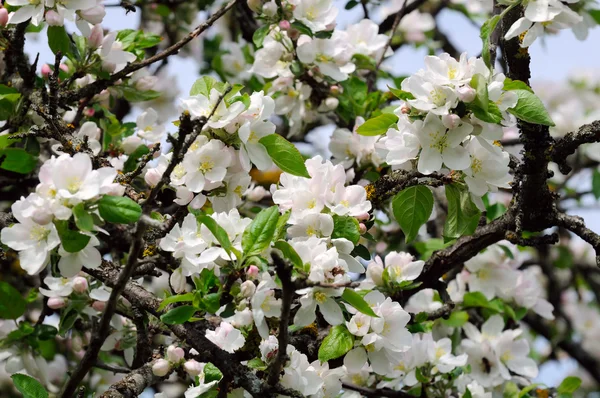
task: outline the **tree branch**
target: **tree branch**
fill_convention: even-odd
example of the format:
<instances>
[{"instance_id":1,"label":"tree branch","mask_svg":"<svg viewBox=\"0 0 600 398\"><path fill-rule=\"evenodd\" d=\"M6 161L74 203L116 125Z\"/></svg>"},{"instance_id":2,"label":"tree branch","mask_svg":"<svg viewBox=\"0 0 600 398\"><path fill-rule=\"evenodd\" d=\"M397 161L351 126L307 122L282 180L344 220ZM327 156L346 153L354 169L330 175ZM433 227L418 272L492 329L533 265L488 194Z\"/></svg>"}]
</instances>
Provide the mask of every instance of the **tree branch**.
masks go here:
<instances>
[{"instance_id":1,"label":"tree branch","mask_svg":"<svg viewBox=\"0 0 600 398\"><path fill-rule=\"evenodd\" d=\"M581 126L576 133L572 132L567 133L564 137L557 139L551 151L551 159L558 164L560 172L567 175L572 169L567 163L567 157L575 152L578 147L584 144L598 142L600 142L600 119L593 122L582 126Z\"/></svg>"}]
</instances>

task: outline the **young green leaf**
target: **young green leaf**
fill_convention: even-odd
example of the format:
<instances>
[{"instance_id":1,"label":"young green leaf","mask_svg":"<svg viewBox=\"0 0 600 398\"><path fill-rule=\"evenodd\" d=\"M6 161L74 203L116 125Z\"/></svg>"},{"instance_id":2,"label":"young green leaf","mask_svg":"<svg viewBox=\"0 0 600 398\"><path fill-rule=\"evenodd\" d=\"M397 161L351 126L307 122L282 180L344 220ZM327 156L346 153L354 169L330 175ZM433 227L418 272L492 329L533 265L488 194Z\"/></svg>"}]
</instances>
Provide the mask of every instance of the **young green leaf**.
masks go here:
<instances>
[{"instance_id":1,"label":"young green leaf","mask_svg":"<svg viewBox=\"0 0 600 398\"><path fill-rule=\"evenodd\" d=\"M592 177L592 192L594 196L596 199L600 199L600 172L596 169L594 169Z\"/></svg>"},{"instance_id":2,"label":"young green leaf","mask_svg":"<svg viewBox=\"0 0 600 398\"><path fill-rule=\"evenodd\" d=\"M277 134L269 134L258 141L265 147L269 155L275 164L283 171L290 174L307 178L310 178L304 162L304 159L296 147L282 136Z\"/></svg>"},{"instance_id":3,"label":"young green leaf","mask_svg":"<svg viewBox=\"0 0 600 398\"><path fill-rule=\"evenodd\" d=\"M28 174L34 170L37 164L37 158L22 148L14 148L5 148L0 150L0 168L10 171L22 174Z\"/></svg>"},{"instance_id":4,"label":"young green leaf","mask_svg":"<svg viewBox=\"0 0 600 398\"><path fill-rule=\"evenodd\" d=\"M472 78L470 82L471 87L475 88L476 94L475 98L473 101L474 105L481 109L483 111L487 113L488 110L489 100L487 82L486 78L480 74L475 74Z\"/></svg>"},{"instance_id":5,"label":"young green leaf","mask_svg":"<svg viewBox=\"0 0 600 398\"><path fill-rule=\"evenodd\" d=\"M390 127L395 124L398 120L398 116L392 114L386 113L382 113L382 114L374 118L368 120L360 126L359 126L357 130L358 134L366 136L375 136L385 134Z\"/></svg>"},{"instance_id":6,"label":"young green leaf","mask_svg":"<svg viewBox=\"0 0 600 398\"><path fill-rule=\"evenodd\" d=\"M194 294L192 293L187 293L183 294L170 296L164 299L160 304L157 310L158 311L162 311L167 305L178 302L190 302L194 299Z\"/></svg>"},{"instance_id":7,"label":"young green leaf","mask_svg":"<svg viewBox=\"0 0 600 398\"><path fill-rule=\"evenodd\" d=\"M197 215L196 217L197 221L206 226L209 230L215 237L220 244L223 249L231 256L232 251L237 257L239 253L233 246L226 231L212 218L206 215Z\"/></svg>"},{"instance_id":8,"label":"young green leaf","mask_svg":"<svg viewBox=\"0 0 600 398\"><path fill-rule=\"evenodd\" d=\"M27 303L18 290L6 282L0 281L0 319L16 319L23 315L26 309Z\"/></svg>"},{"instance_id":9,"label":"young green leaf","mask_svg":"<svg viewBox=\"0 0 600 398\"><path fill-rule=\"evenodd\" d=\"M260 212L257 215L250 225L248 225L243 233L242 240L242 246L245 258L250 256L259 254L269 246L274 236L279 216L279 211L278 206L272 206L272 207L264 209Z\"/></svg>"},{"instance_id":10,"label":"young green leaf","mask_svg":"<svg viewBox=\"0 0 600 398\"><path fill-rule=\"evenodd\" d=\"M482 57L485 63L489 68L493 67L490 53L490 39L491 35L494 31L496 29L497 25L501 18L501 15L495 15L484 22L481 27L480 33L480 37L483 43L482 52Z\"/></svg>"},{"instance_id":11,"label":"young green leaf","mask_svg":"<svg viewBox=\"0 0 600 398\"><path fill-rule=\"evenodd\" d=\"M518 80L513 80L509 78L505 78L503 89L506 91L519 90L525 90L530 92L533 93L533 91L525 82Z\"/></svg>"},{"instance_id":12,"label":"young green leaf","mask_svg":"<svg viewBox=\"0 0 600 398\"><path fill-rule=\"evenodd\" d=\"M397 97L397 98L405 101L408 100L413 99L415 98L413 94L407 91L406 91L388 86L388 88L393 95Z\"/></svg>"},{"instance_id":13,"label":"young green leaf","mask_svg":"<svg viewBox=\"0 0 600 398\"><path fill-rule=\"evenodd\" d=\"M100 215L106 222L125 224L136 222L141 217L142 211L141 207L134 201L127 197L123 197L104 195L98 202L98 207Z\"/></svg>"},{"instance_id":14,"label":"young green leaf","mask_svg":"<svg viewBox=\"0 0 600 398\"><path fill-rule=\"evenodd\" d=\"M407 188L399 192L392 201L392 208L394 216L405 235L405 241L410 242L416 237L421 226L428 220L432 213L434 200L430 189L424 186L416 186Z\"/></svg>"},{"instance_id":15,"label":"young green leaf","mask_svg":"<svg viewBox=\"0 0 600 398\"><path fill-rule=\"evenodd\" d=\"M364 299L364 298L352 289L346 288L345 289L341 297L341 299L355 308L360 312L364 314L369 316L378 318L378 317L368 303Z\"/></svg>"},{"instance_id":16,"label":"young green leaf","mask_svg":"<svg viewBox=\"0 0 600 398\"><path fill-rule=\"evenodd\" d=\"M47 30L48 42L50 48L54 54L58 53L60 51L63 55L67 55L72 53L71 48L71 42L69 36L66 32L64 26L49 26Z\"/></svg>"},{"instance_id":17,"label":"young green leaf","mask_svg":"<svg viewBox=\"0 0 600 398\"><path fill-rule=\"evenodd\" d=\"M274 243L274 247L280 251L281 251L285 258L291 262L293 266L299 269L303 269L303 262L301 258L296 251L287 241L283 240L279 240Z\"/></svg>"},{"instance_id":18,"label":"young green leaf","mask_svg":"<svg viewBox=\"0 0 600 398\"><path fill-rule=\"evenodd\" d=\"M72 209L75 219L76 225L80 230L85 231L92 231L94 227L94 223L92 215L87 211L85 210L83 202L78 204Z\"/></svg>"},{"instance_id":19,"label":"young green leaf","mask_svg":"<svg viewBox=\"0 0 600 398\"><path fill-rule=\"evenodd\" d=\"M16 373L11 376L15 387L22 393L24 398L48 398L49 394L41 383L37 380L27 375Z\"/></svg>"},{"instance_id":20,"label":"young green leaf","mask_svg":"<svg viewBox=\"0 0 600 398\"><path fill-rule=\"evenodd\" d=\"M161 316L160 318L162 322L169 325L176 324L182 324L189 320L193 316L196 311L196 307L189 305L185 305L187 306L182 306L174 308L169 311Z\"/></svg>"},{"instance_id":21,"label":"young green leaf","mask_svg":"<svg viewBox=\"0 0 600 398\"><path fill-rule=\"evenodd\" d=\"M444 238L447 240L452 239L456 239L462 236L471 235L477 227L480 215L480 211L472 202L469 191L462 184L450 184L445 186L446 197L448 202L448 213L444 229Z\"/></svg>"},{"instance_id":22,"label":"young green leaf","mask_svg":"<svg viewBox=\"0 0 600 398\"><path fill-rule=\"evenodd\" d=\"M342 356L352 349L354 344L354 338L353 336L344 325L338 325L332 327L319 348L318 353L318 359L322 362L326 362L330 360L338 358Z\"/></svg>"},{"instance_id":23,"label":"young green leaf","mask_svg":"<svg viewBox=\"0 0 600 398\"><path fill-rule=\"evenodd\" d=\"M61 243L65 251L71 253L75 253L80 251L86 247L92 237L70 229L68 221L62 220L55 220L54 223L56 227Z\"/></svg>"},{"instance_id":24,"label":"young green leaf","mask_svg":"<svg viewBox=\"0 0 600 398\"><path fill-rule=\"evenodd\" d=\"M218 90L216 91L223 92L226 85L225 83L217 81L217 80L210 76L203 76L195 81L190 90L190 96L201 95L206 97L210 97L210 93L213 87Z\"/></svg>"},{"instance_id":25,"label":"young green leaf","mask_svg":"<svg viewBox=\"0 0 600 398\"><path fill-rule=\"evenodd\" d=\"M253 35L252 40L257 49L258 48L262 47L264 40L268 34L270 30L271 26L270 24L265 24L256 30Z\"/></svg>"},{"instance_id":26,"label":"young green leaf","mask_svg":"<svg viewBox=\"0 0 600 398\"><path fill-rule=\"evenodd\" d=\"M208 362L204 367L204 381L205 383L209 383L216 380L216 381L220 380L223 376L222 372L215 366L212 363Z\"/></svg>"},{"instance_id":27,"label":"young green leaf","mask_svg":"<svg viewBox=\"0 0 600 398\"><path fill-rule=\"evenodd\" d=\"M536 95L529 91L521 89L511 90L518 95L518 100L517 105L513 108L508 109L509 112L522 120L530 123L548 126L555 126L555 125L541 100Z\"/></svg>"},{"instance_id":28,"label":"young green leaf","mask_svg":"<svg viewBox=\"0 0 600 398\"><path fill-rule=\"evenodd\" d=\"M557 392L560 394L571 394L577 390L581 386L582 380L579 378L574 376L570 376L565 378L557 388Z\"/></svg>"},{"instance_id":29,"label":"young green leaf","mask_svg":"<svg viewBox=\"0 0 600 398\"><path fill-rule=\"evenodd\" d=\"M467 312L465 311L456 311L451 313L448 319L441 319L441 323L446 326L451 327L462 327L469 320L469 316Z\"/></svg>"},{"instance_id":30,"label":"young green leaf","mask_svg":"<svg viewBox=\"0 0 600 398\"><path fill-rule=\"evenodd\" d=\"M124 164L123 171L126 172L131 172L136 168L138 160L144 155L150 152L149 148L145 145L139 145L128 157Z\"/></svg>"},{"instance_id":31,"label":"young green leaf","mask_svg":"<svg viewBox=\"0 0 600 398\"><path fill-rule=\"evenodd\" d=\"M331 237L333 239L340 238L344 238L350 241L356 245L361 237L360 233L359 224L355 217L347 216L340 216L334 214L333 216L334 228Z\"/></svg>"}]
</instances>

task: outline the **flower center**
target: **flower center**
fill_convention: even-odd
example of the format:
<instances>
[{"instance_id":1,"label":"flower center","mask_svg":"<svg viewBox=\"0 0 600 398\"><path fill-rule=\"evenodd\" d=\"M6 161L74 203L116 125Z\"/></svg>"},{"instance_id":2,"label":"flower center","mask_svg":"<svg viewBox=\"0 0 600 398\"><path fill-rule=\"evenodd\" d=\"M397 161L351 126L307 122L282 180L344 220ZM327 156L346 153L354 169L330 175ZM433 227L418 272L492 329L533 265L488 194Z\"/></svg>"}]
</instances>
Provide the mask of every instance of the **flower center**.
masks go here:
<instances>
[{"instance_id":1,"label":"flower center","mask_svg":"<svg viewBox=\"0 0 600 398\"><path fill-rule=\"evenodd\" d=\"M471 168L474 173L478 173L482 171L483 162L479 159L475 158L473 158L471 164Z\"/></svg>"},{"instance_id":2,"label":"flower center","mask_svg":"<svg viewBox=\"0 0 600 398\"><path fill-rule=\"evenodd\" d=\"M432 141L430 145L430 148L435 149L439 152L442 153L449 146L447 136L444 132L439 132L439 131L434 133L430 133L430 137L432 138Z\"/></svg>"},{"instance_id":3,"label":"flower center","mask_svg":"<svg viewBox=\"0 0 600 398\"><path fill-rule=\"evenodd\" d=\"M201 173L206 173L211 171L212 170L214 166L214 162L213 162L210 160L206 160L202 162L201 162L199 166L199 171L203 172Z\"/></svg>"},{"instance_id":4,"label":"flower center","mask_svg":"<svg viewBox=\"0 0 600 398\"><path fill-rule=\"evenodd\" d=\"M323 304L327 299L327 295L322 292L316 292L314 295L315 300L320 304Z\"/></svg>"},{"instance_id":5,"label":"flower center","mask_svg":"<svg viewBox=\"0 0 600 398\"><path fill-rule=\"evenodd\" d=\"M82 180L78 177L69 177L67 181L67 190L72 194L76 193L80 188L82 184Z\"/></svg>"},{"instance_id":6,"label":"flower center","mask_svg":"<svg viewBox=\"0 0 600 398\"><path fill-rule=\"evenodd\" d=\"M50 233L49 229L43 226L39 225L37 225L30 230L30 238L35 241L41 241L45 240Z\"/></svg>"}]
</instances>

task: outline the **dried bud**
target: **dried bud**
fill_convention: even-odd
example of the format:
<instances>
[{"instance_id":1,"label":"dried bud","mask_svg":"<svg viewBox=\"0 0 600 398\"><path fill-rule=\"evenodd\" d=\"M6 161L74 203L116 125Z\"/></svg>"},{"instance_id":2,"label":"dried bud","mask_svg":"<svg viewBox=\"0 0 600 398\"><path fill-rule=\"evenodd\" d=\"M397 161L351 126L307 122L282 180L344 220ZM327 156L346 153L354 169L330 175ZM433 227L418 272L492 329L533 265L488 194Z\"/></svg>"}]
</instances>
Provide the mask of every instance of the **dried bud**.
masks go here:
<instances>
[{"instance_id":1,"label":"dried bud","mask_svg":"<svg viewBox=\"0 0 600 398\"><path fill-rule=\"evenodd\" d=\"M78 293L82 293L86 291L88 287L88 283L86 278L82 277L75 277L73 281L73 290Z\"/></svg>"},{"instance_id":2,"label":"dried bud","mask_svg":"<svg viewBox=\"0 0 600 398\"><path fill-rule=\"evenodd\" d=\"M160 377L166 376L170 371L171 370L171 366L170 364L167 360L163 359L159 359L153 364L152 368L153 374Z\"/></svg>"},{"instance_id":3,"label":"dried bud","mask_svg":"<svg viewBox=\"0 0 600 398\"><path fill-rule=\"evenodd\" d=\"M62 308L66 305L67 301L67 299L63 297L50 297L48 300L47 304L49 308L54 309L58 309Z\"/></svg>"}]
</instances>

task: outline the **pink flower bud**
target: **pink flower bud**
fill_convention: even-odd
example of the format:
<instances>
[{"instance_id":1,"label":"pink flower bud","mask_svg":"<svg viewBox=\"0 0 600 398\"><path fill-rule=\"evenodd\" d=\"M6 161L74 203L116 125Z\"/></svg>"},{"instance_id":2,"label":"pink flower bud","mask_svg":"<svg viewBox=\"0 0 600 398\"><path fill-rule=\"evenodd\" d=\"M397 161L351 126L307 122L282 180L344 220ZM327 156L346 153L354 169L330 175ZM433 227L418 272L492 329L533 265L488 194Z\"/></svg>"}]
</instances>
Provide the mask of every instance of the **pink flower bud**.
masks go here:
<instances>
[{"instance_id":1,"label":"pink flower bud","mask_svg":"<svg viewBox=\"0 0 600 398\"><path fill-rule=\"evenodd\" d=\"M101 301L94 301L92 304L92 308L97 311L101 312L104 311L105 307L106 307L106 303Z\"/></svg>"},{"instance_id":2,"label":"pink flower bud","mask_svg":"<svg viewBox=\"0 0 600 398\"><path fill-rule=\"evenodd\" d=\"M447 114L442 116L442 122L445 127L449 129L453 129L457 127L460 123L460 119L461 120L459 116L455 114Z\"/></svg>"},{"instance_id":3,"label":"pink flower bud","mask_svg":"<svg viewBox=\"0 0 600 398\"><path fill-rule=\"evenodd\" d=\"M253 265L252 265L247 269L246 274L249 279L255 279L258 277L259 273L259 269L257 266Z\"/></svg>"},{"instance_id":4,"label":"pink flower bud","mask_svg":"<svg viewBox=\"0 0 600 398\"><path fill-rule=\"evenodd\" d=\"M145 182L149 185L148 186L152 187L156 186L161 179L162 177L162 173L156 168L152 168L154 169L149 169L146 173L144 177ZM192 193L188 190L184 192L187 196L188 201L184 204L190 203L188 202L191 201L193 197L193 193ZM178 191L178 198L180 198L179 192L179 188Z\"/></svg>"},{"instance_id":5,"label":"pink flower bud","mask_svg":"<svg viewBox=\"0 0 600 398\"><path fill-rule=\"evenodd\" d=\"M171 363L176 364L180 362L184 359L185 354L184 350L180 347L177 347L173 345L170 345L167 349L167 358Z\"/></svg>"},{"instance_id":6,"label":"pink flower bud","mask_svg":"<svg viewBox=\"0 0 600 398\"><path fill-rule=\"evenodd\" d=\"M407 104L403 105L400 109L400 110L402 114L406 114L410 113L410 108Z\"/></svg>"},{"instance_id":7,"label":"pink flower bud","mask_svg":"<svg viewBox=\"0 0 600 398\"><path fill-rule=\"evenodd\" d=\"M82 293L86 291L87 291L88 285L87 279L83 277L75 277L73 281L73 290L78 293Z\"/></svg>"},{"instance_id":8,"label":"pink flower bud","mask_svg":"<svg viewBox=\"0 0 600 398\"><path fill-rule=\"evenodd\" d=\"M0 26L6 27L5 26L7 25L8 21L8 13L7 9L3 8L0 8Z\"/></svg>"},{"instance_id":9,"label":"pink flower bud","mask_svg":"<svg viewBox=\"0 0 600 398\"><path fill-rule=\"evenodd\" d=\"M286 30L290 29L291 25L289 21L285 20L283 20L279 22L279 27L284 30Z\"/></svg>"},{"instance_id":10,"label":"pink flower bud","mask_svg":"<svg viewBox=\"0 0 600 398\"><path fill-rule=\"evenodd\" d=\"M53 72L48 64L44 64L41 69L41 73L44 78L48 78L48 76Z\"/></svg>"},{"instance_id":11,"label":"pink flower bud","mask_svg":"<svg viewBox=\"0 0 600 398\"><path fill-rule=\"evenodd\" d=\"M253 296L256 290L256 287L254 283L250 280L246 280L241 284L240 291L242 296L246 298L249 298Z\"/></svg>"},{"instance_id":12,"label":"pink flower bud","mask_svg":"<svg viewBox=\"0 0 600 398\"><path fill-rule=\"evenodd\" d=\"M93 27L91 31L90 35L88 39L88 45L93 49L99 48L101 44L104 37L103 29L102 29L101 25L98 24Z\"/></svg>"},{"instance_id":13,"label":"pink flower bud","mask_svg":"<svg viewBox=\"0 0 600 398\"><path fill-rule=\"evenodd\" d=\"M470 102L474 100L476 95L476 91L471 87L467 85L458 88L456 91L459 99L464 102Z\"/></svg>"},{"instance_id":14,"label":"pink flower bud","mask_svg":"<svg viewBox=\"0 0 600 398\"><path fill-rule=\"evenodd\" d=\"M48 300L47 304L49 308L54 309L58 309L62 308L66 305L67 301L68 300L63 297L50 297Z\"/></svg>"},{"instance_id":15,"label":"pink flower bud","mask_svg":"<svg viewBox=\"0 0 600 398\"><path fill-rule=\"evenodd\" d=\"M332 85L330 88L330 93L334 95L337 95L341 93L342 91L341 87L337 85Z\"/></svg>"},{"instance_id":16,"label":"pink flower bud","mask_svg":"<svg viewBox=\"0 0 600 398\"><path fill-rule=\"evenodd\" d=\"M199 375L202 374L204 366L202 363L198 362L195 360L191 359L191 360L186 361L183 366L184 370L191 376L194 377Z\"/></svg>"},{"instance_id":17,"label":"pink flower bud","mask_svg":"<svg viewBox=\"0 0 600 398\"><path fill-rule=\"evenodd\" d=\"M160 377L166 376L170 371L171 370L171 366L170 364L167 360L163 359L159 359L153 364L152 368L153 374Z\"/></svg>"},{"instance_id":18,"label":"pink flower bud","mask_svg":"<svg viewBox=\"0 0 600 398\"><path fill-rule=\"evenodd\" d=\"M339 100L336 98L332 97L328 97L324 102L325 107L329 110L333 110L336 109L339 104Z\"/></svg>"},{"instance_id":19,"label":"pink flower bud","mask_svg":"<svg viewBox=\"0 0 600 398\"><path fill-rule=\"evenodd\" d=\"M369 213L364 213L359 215L355 218L359 221L364 221L369 219L370 217Z\"/></svg>"},{"instance_id":20,"label":"pink flower bud","mask_svg":"<svg viewBox=\"0 0 600 398\"><path fill-rule=\"evenodd\" d=\"M46 12L45 19L48 25L51 26L63 26L64 22L64 18L54 10L50 10Z\"/></svg>"},{"instance_id":21,"label":"pink flower bud","mask_svg":"<svg viewBox=\"0 0 600 398\"><path fill-rule=\"evenodd\" d=\"M367 232L367 228L365 224L364 223L360 223L359 226L359 232L361 235L366 233Z\"/></svg>"},{"instance_id":22,"label":"pink flower bud","mask_svg":"<svg viewBox=\"0 0 600 398\"><path fill-rule=\"evenodd\" d=\"M69 72L69 68L66 64L62 64L62 62L59 66L59 69L65 72Z\"/></svg>"},{"instance_id":23,"label":"pink flower bud","mask_svg":"<svg viewBox=\"0 0 600 398\"><path fill-rule=\"evenodd\" d=\"M85 108L84 112L82 113L87 117L93 117L95 113L95 110L92 108Z\"/></svg>"},{"instance_id":24,"label":"pink flower bud","mask_svg":"<svg viewBox=\"0 0 600 398\"><path fill-rule=\"evenodd\" d=\"M83 19L94 25L100 24L103 20L106 13L104 5L97 5L85 10L80 10L78 13Z\"/></svg>"}]
</instances>

